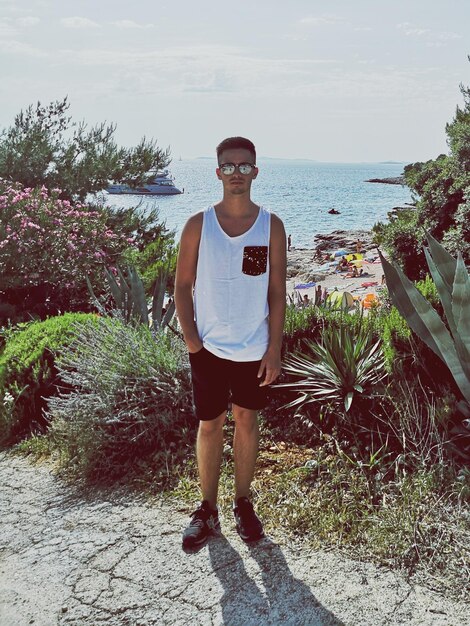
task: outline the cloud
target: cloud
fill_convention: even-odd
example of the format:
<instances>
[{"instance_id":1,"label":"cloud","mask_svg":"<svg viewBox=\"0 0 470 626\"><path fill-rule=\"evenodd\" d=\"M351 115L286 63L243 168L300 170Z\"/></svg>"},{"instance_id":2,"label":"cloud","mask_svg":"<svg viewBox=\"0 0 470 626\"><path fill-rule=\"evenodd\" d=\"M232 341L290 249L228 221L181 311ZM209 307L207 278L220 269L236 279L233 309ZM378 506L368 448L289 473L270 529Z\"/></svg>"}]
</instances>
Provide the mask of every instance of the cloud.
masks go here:
<instances>
[{"instance_id":1,"label":"cloud","mask_svg":"<svg viewBox=\"0 0 470 626\"><path fill-rule=\"evenodd\" d=\"M442 32L437 35L437 36L440 41L448 41L462 38L462 35L458 34L454 32Z\"/></svg>"},{"instance_id":2,"label":"cloud","mask_svg":"<svg viewBox=\"0 0 470 626\"><path fill-rule=\"evenodd\" d=\"M99 24L87 18L75 16L76 17L64 18L60 20L63 26L67 28L78 29L99 28Z\"/></svg>"},{"instance_id":3,"label":"cloud","mask_svg":"<svg viewBox=\"0 0 470 626\"><path fill-rule=\"evenodd\" d=\"M140 24L135 22L131 20L118 20L120 21L111 22L111 24L121 29L145 29L154 28L154 24L150 23L146 24Z\"/></svg>"},{"instance_id":4,"label":"cloud","mask_svg":"<svg viewBox=\"0 0 470 626\"><path fill-rule=\"evenodd\" d=\"M453 32L447 31L435 32L428 29L418 28L408 22L397 24L398 29L403 31L406 36L411 36L420 37L425 36L426 44L429 47L438 47L436 48L444 47L449 42L457 39L461 39L463 35Z\"/></svg>"},{"instance_id":5,"label":"cloud","mask_svg":"<svg viewBox=\"0 0 470 626\"><path fill-rule=\"evenodd\" d=\"M405 35L410 36L422 36L422 35L430 33L431 32L427 29L417 28L412 26L409 22L405 22L397 25L397 28L403 31Z\"/></svg>"},{"instance_id":6,"label":"cloud","mask_svg":"<svg viewBox=\"0 0 470 626\"><path fill-rule=\"evenodd\" d=\"M29 26L33 26L39 23L40 22L40 18L32 16L28 16L24 17L18 18L17 19L16 21L19 26L23 26L27 27Z\"/></svg>"},{"instance_id":7,"label":"cloud","mask_svg":"<svg viewBox=\"0 0 470 626\"><path fill-rule=\"evenodd\" d=\"M326 15L321 16L307 16L300 19L300 23L303 24L316 26L326 24L334 24L342 20L342 18L336 16Z\"/></svg>"},{"instance_id":8,"label":"cloud","mask_svg":"<svg viewBox=\"0 0 470 626\"><path fill-rule=\"evenodd\" d=\"M13 24L11 18L5 18L0 20L0 40L13 37L17 35L17 28Z\"/></svg>"},{"instance_id":9,"label":"cloud","mask_svg":"<svg viewBox=\"0 0 470 626\"><path fill-rule=\"evenodd\" d=\"M222 69L219 69L213 72L203 72L196 74L191 73L184 76L184 80L186 84L182 91L197 93L230 93L238 90L238 85L236 85L236 81Z\"/></svg>"},{"instance_id":10,"label":"cloud","mask_svg":"<svg viewBox=\"0 0 470 626\"><path fill-rule=\"evenodd\" d=\"M8 40L0 39L0 51L1 53L43 58L48 56L48 54L42 50L34 47L29 44L14 40Z\"/></svg>"},{"instance_id":11,"label":"cloud","mask_svg":"<svg viewBox=\"0 0 470 626\"><path fill-rule=\"evenodd\" d=\"M90 48L79 50L62 50L58 56L61 62L69 67L91 67L92 71L107 76L106 90L128 92L131 85L132 94L164 93L169 96L187 93L207 93L256 95L260 97L278 97L280 92L287 96L297 93L299 89L317 93L331 83L331 69L338 65L337 61L330 59L290 59L274 57L249 57L244 48L227 46L204 46L175 47L145 52L122 48L113 50ZM331 87L336 93L338 88L337 77Z\"/></svg>"}]
</instances>

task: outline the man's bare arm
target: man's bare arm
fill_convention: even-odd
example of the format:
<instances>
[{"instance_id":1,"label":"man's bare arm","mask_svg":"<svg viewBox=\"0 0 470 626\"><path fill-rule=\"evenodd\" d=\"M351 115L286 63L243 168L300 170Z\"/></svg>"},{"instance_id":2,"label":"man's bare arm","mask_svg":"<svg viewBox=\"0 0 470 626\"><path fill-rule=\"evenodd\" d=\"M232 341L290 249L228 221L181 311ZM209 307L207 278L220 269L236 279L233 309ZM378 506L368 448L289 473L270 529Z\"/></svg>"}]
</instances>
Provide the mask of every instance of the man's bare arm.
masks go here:
<instances>
[{"instance_id":1,"label":"man's bare arm","mask_svg":"<svg viewBox=\"0 0 470 626\"><path fill-rule=\"evenodd\" d=\"M281 352L286 306L286 236L283 223L276 215L271 215L271 221L270 254L269 258L270 272L268 292L269 314L269 341L268 348L262 360L258 374L260 378L265 374L260 386L270 385L279 376L281 367Z\"/></svg>"},{"instance_id":2,"label":"man's bare arm","mask_svg":"<svg viewBox=\"0 0 470 626\"><path fill-rule=\"evenodd\" d=\"M193 353L199 351L202 347L202 343L198 333L194 318L193 291L196 273L199 245L202 227L203 217L203 213L198 213L190 218L187 222L182 232L177 263L175 286L175 302L178 319L182 330L185 342L189 352Z\"/></svg>"}]
</instances>

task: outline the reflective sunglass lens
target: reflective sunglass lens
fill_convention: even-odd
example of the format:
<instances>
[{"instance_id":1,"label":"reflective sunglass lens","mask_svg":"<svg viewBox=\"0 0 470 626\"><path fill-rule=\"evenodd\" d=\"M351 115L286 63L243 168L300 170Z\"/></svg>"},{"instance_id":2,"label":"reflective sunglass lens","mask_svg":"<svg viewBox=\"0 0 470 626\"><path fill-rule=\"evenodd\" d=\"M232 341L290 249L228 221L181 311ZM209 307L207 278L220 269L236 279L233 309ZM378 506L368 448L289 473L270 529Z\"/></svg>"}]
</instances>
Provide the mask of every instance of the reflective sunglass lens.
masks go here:
<instances>
[{"instance_id":1,"label":"reflective sunglass lens","mask_svg":"<svg viewBox=\"0 0 470 626\"><path fill-rule=\"evenodd\" d=\"M236 168L242 175L246 175L250 174L254 166L248 163L244 164L237 165L233 164L224 164L220 166L220 169L224 175L232 175L235 171Z\"/></svg>"},{"instance_id":2,"label":"reflective sunglass lens","mask_svg":"<svg viewBox=\"0 0 470 626\"><path fill-rule=\"evenodd\" d=\"M233 174L235 170L235 166L230 164L226 164L228 165L224 165L220 168L224 175L229 175Z\"/></svg>"}]
</instances>

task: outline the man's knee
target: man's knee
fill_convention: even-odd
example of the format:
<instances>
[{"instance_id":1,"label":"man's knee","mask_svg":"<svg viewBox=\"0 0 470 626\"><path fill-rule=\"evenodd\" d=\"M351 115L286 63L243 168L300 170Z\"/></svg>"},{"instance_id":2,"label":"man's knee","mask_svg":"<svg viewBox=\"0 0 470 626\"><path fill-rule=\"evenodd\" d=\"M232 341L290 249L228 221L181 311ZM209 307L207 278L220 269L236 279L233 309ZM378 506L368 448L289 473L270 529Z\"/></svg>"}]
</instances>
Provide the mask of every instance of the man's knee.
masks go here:
<instances>
[{"instance_id":1,"label":"man's knee","mask_svg":"<svg viewBox=\"0 0 470 626\"><path fill-rule=\"evenodd\" d=\"M211 420L201 420L199 423L199 431L200 435L208 435L216 433L222 429L225 421L226 416L226 412L224 412L216 418Z\"/></svg>"},{"instance_id":2,"label":"man's knee","mask_svg":"<svg viewBox=\"0 0 470 626\"><path fill-rule=\"evenodd\" d=\"M235 423L236 427L241 428L248 430L256 430L258 427L258 413L256 410L248 409L234 405L233 406L233 416Z\"/></svg>"}]
</instances>

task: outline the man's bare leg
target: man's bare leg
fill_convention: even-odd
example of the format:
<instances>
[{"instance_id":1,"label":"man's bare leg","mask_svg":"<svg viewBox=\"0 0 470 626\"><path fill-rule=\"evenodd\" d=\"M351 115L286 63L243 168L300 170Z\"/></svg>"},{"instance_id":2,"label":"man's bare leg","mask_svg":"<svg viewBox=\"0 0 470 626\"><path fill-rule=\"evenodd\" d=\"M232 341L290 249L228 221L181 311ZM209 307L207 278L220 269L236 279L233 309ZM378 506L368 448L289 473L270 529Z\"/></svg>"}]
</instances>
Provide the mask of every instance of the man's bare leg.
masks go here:
<instances>
[{"instance_id":1,"label":"man's bare leg","mask_svg":"<svg viewBox=\"0 0 470 626\"><path fill-rule=\"evenodd\" d=\"M235 474L235 502L238 498L245 497L249 498L250 488L254 475L256 461L258 453L259 437L258 415L257 411L243 408L233 404L232 408L235 425L234 443L233 444L234 452Z\"/></svg>"},{"instance_id":2,"label":"man's bare leg","mask_svg":"<svg viewBox=\"0 0 470 626\"><path fill-rule=\"evenodd\" d=\"M197 438L196 451L202 499L208 501L211 508L215 509L217 505L218 488L223 448L223 426L226 416L226 410L220 416L213 420L207 421L200 421Z\"/></svg>"}]
</instances>

